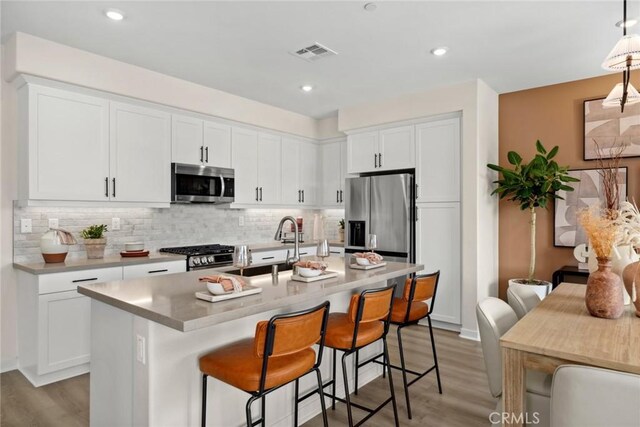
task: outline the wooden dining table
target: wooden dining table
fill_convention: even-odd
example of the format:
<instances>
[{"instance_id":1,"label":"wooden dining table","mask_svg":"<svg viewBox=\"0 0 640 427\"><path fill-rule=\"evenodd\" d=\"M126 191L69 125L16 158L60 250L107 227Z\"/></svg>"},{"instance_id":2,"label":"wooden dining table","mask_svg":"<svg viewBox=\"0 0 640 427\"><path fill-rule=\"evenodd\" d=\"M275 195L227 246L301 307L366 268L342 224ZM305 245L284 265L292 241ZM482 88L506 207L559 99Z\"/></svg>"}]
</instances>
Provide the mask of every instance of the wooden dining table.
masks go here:
<instances>
[{"instance_id":1,"label":"wooden dining table","mask_svg":"<svg viewBox=\"0 0 640 427\"><path fill-rule=\"evenodd\" d=\"M618 319L605 319L593 317L588 312L584 301L586 286L581 284L562 283L506 333L501 337L504 413L514 415L503 417L504 425L515 426L522 426L526 393L525 370L534 370L553 374L558 365L571 364L595 366L625 372L640 374L640 317L636 317L633 305L626 306L623 315Z\"/></svg>"}]
</instances>

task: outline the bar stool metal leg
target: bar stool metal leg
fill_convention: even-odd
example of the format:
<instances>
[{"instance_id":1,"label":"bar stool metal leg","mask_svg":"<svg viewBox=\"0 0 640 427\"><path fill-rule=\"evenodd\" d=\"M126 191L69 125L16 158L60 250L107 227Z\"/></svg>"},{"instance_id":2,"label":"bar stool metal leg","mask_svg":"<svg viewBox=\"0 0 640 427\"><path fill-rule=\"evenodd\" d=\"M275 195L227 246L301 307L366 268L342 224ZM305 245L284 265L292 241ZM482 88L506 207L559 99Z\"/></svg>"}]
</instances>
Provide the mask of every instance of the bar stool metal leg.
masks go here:
<instances>
[{"instance_id":1,"label":"bar stool metal leg","mask_svg":"<svg viewBox=\"0 0 640 427\"><path fill-rule=\"evenodd\" d=\"M323 419L323 423L324 427L328 427L328 419L326 409L325 397L324 394L321 373L318 367L318 369L316 369L316 372L318 384L319 389L318 390L320 396L320 400L321 408ZM297 417L296 419L296 427L297 427Z\"/></svg>"},{"instance_id":2,"label":"bar stool metal leg","mask_svg":"<svg viewBox=\"0 0 640 427\"><path fill-rule=\"evenodd\" d=\"M337 351L334 347L333 351L332 370L332 377L333 381L332 386L332 410L335 410L336 397L336 373L337 355Z\"/></svg>"},{"instance_id":3,"label":"bar stool metal leg","mask_svg":"<svg viewBox=\"0 0 640 427\"><path fill-rule=\"evenodd\" d=\"M348 384L348 379L346 365L346 358L348 354L347 352L344 352L342 358L342 364L343 378L345 397L347 409L349 426L353 427L352 409L351 407L350 394Z\"/></svg>"},{"instance_id":4,"label":"bar stool metal leg","mask_svg":"<svg viewBox=\"0 0 640 427\"><path fill-rule=\"evenodd\" d=\"M412 419L410 400L408 386L407 381L406 368L404 356L402 340L401 335L402 326L397 326L397 333L399 352L403 382L405 396L407 408L408 418Z\"/></svg>"},{"instance_id":5,"label":"bar stool metal leg","mask_svg":"<svg viewBox=\"0 0 640 427\"><path fill-rule=\"evenodd\" d=\"M388 370L388 378L391 395L391 399L393 408L395 424L396 427L399 427L399 421L394 389L392 377L392 371L391 367L389 362L389 364L385 364ZM388 350L386 336L383 340L384 353L385 360L388 360L389 356L388 355Z\"/></svg>"},{"instance_id":6,"label":"bar stool metal leg","mask_svg":"<svg viewBox=\"0 0 640 427\"><path fill-rule=\"evenodd\" d=\"M254 401L258 399L258 396L251 396L253 397L249 398L246 404L246 417L247 427L252 427L253 425L252 415L251 410L251 406Z\"/></svg>"},{"instance_id":7,"label":"bar stool metal leg","mask_svg":"<svg viewBox=\"0 0 640 427\"><path fill-rule=\"evenodd\" d=\"M207 375L203 373L202 392L202 418L201 423L202 427L206 427L206 415L207 393Z\"/></svg>"},{"instance_id":8,"label":"bar stool metal leg","mask_svg":"<svg viewBox=\"0 0 640 427\"><path fill-rule=\"evenodd\" d=\"M262 395L261 400L261 426L264 427L265 427L265 422L266 418L265 414L266 404L266 396L264 395Z\"/></svg>"},{"instance_id":9,"label":"bar stool metal leg","mask_svg":"<svg viewBox=\"0 0 640 427\"><path fill-rule=\"evenodd\" d=\"M294 387L295 391L294 413L294 426L297 427L298 425L298 405L299 385L299 380L297 379L296 378Z\"/></svg>"},{"instance_id":10,"label":"bar stool metal leg","mask_svg":"<svg viewBox=\"0 0 640 427\"><path fill-rule=\"evenodd\" d=\"M433 332L431 319L430 316L427 316L428 322L431 341L433 355L434 357L435 367L437 380L439 392L439 394L442 394L442 389L440 376L437 356L436 349Z\"/></svg>"},{"instance_id":11,"label":"bar stool metal leg","mask_svg":"<svg viewBox=\"0 0 640 427\"><path fill-rule=\"evenodd\" d=\"M355 370L354 368L355 374L354 393L356 395L358 395L358 374L359 368L358 370L359 360L359 350L356 350L355 355Z\"/></svg>"}]
</instances>

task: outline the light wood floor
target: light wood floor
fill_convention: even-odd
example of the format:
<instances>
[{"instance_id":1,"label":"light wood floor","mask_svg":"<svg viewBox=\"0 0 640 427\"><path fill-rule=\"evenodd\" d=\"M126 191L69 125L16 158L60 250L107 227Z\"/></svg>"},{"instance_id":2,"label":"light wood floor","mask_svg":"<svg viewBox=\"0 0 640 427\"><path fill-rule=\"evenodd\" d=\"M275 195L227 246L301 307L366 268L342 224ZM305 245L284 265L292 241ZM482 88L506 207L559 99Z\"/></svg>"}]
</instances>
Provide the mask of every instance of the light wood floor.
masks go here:
<instances>
[{"instance_id":1,"label":"light wood floor","mask_svg":"<svg viewBox=\"0 0 640 427\"><path fill-rule=\"evenodd\" d=\"M399 371L394 371L394 380L401 426L437 426L456 427L489 426L488 415L495 408L496 400L490 395L479 343L459 338L455 332L436 330L435 335L443 388L443 395L438 394L435 372L431 373L410 387L413 419L408 421ZM38 388L34 388L17 370L0 375L0 426L60 426L69 427L89 425L89 375L84 375ZM431 362L432 355L427 328L418 326L403 329L403 341L408 368L420 370ZM380 378L364 386L353 400L371 407L388 397L387 381ZM378 414L369 420L366 425L378 427L393 425L393 413L390 403ZM329 423L333 426L347 425L346 407L338 402L335 412L329 409ZM389 348L393 362L397 364L397 344L394 327L389 335ZM322 421L320 415L304 425L311 427L322 426ZM364 412L354 409L355 422L365 416Z\"/></svg>"}]
</instances>

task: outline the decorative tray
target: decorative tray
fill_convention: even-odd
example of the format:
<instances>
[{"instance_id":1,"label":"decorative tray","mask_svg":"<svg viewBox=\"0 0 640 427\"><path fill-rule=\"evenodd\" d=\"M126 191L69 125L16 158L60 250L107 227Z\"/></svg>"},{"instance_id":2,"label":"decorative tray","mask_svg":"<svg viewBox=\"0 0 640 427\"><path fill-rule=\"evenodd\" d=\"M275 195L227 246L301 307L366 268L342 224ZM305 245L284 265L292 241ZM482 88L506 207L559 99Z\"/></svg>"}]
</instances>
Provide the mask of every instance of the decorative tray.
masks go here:
<instances>
[{"instance_id":1,"label":"decorative tray","mask_svg":"<svg viewBox=\"0 0 640 427\"><path fill-rule=\"evenodd\" d=\"M124 251L120 252L121 257L145 257L149 255L149 251L147 250L143 250L139 251Z\"/></svg>"},{"instance_id":2,"label":"decorative tray","mask_svg":"<svg viewBox=\"0 0 640 427\"><path fill-rule=\"evenodd\" d=\"M239 292L231 292L221 295L214 295L207 291L199 292L195 293L196 298L206 301L211 302L218 302L226 300L233 299L250 295L257 294L262 292L262 287L255 287L247 285L243 291Z\"/></svg>"},{"instance_id":3,"label":"decorative tray","mask_svg":"<svg viewBox=\"0 0 640 427\"><path fill-rule=\"evenodd\" d=\"M361 265L354 263L349 265L351 269L364 270L369 270L379 268L386 266L386 262L384 262L377 264L365 265Z\"/></svg>"},{"instance_id":4,"label":"decorative tray","mask_svg":"<svg viewBox=\"0 0 640 427\"><path fill-rule=\"evenodd\" d=\"M323 273L315 277L303 277L299 275L295 275L295 274L291 276L291 280L309 283L309 282L313 282L323 280L334 278L338 276L338 272L328 271L324 271Z\"/></svg>"}]
</instances>

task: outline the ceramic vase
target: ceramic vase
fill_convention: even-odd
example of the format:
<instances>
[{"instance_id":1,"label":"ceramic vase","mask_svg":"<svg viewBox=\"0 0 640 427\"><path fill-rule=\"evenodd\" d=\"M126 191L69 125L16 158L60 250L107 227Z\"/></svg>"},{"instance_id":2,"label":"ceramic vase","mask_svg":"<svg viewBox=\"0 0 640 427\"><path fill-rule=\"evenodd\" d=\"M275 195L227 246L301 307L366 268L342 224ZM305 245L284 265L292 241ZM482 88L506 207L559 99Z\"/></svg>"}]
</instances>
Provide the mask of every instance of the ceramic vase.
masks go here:
<instances>
[{"instance_id":1,"label":"ceramic vase","mask_svg":"<svg viewBox=\"0 0 640 427\"><path fill-rule=\"evenodd\" d=\"M639 260L640 260L640 255L637 254L632 246L627 244L618 246L612 252L612 271L624 279L623 274L624 269L630 264ZM623 289L624 304L627 305L631 304L630 292L629 294L626 289Z\"/></svg>"},{"instance_id":2,"label":"ceramic vase","mask_svg":"<svg viewBox=\"0 0 640 427\"><path fill-rule=\"evenodd\" d=\"M68 245L62 243L62 241L57 230L49 230L41 237L41 251L43 258L46 263L61 263L65 261L68 251Z\"/></svg>"},{"instance_id":3,"label":"ceramic vase","mask_svg":"<svg viewBox=\"0 0 640 427\"><path fill-rule=\"evenodd\" d=\"M598 269L589 275L585 298L586 305L589 312L592 316L609 319L615 319L621 316L624 310L622 281L618 275L612 271L612 263L610 258L597 258L598 264Z\"/></svg>"},{"instance_id":4,"label":"ceramic vase","mask_svg":"<svg viewBox=\"0 0 640 427\"><path fill-rule=\"evenodd\" d=\"M340 228L339 230L338 228L338 233L340 242L344 242L344 229Z\"/></svg>"},{"instance_id":5,"label":"ceramic vase","mask_svg":"<svg viewBox=\"0 0 640 427\"><path fill-rule=\"evenodd\" d=\"M100 239L84 239L84 242L87 255L87 258L92 259L99 259L104 258L104 253L106 245L106 238L102 238Z\"/></svg>"},{"instance_id":6,"label":"ceramic vase","mask_svg":"<svg viewBox=\"0 0 640 427\"><path fill-rule=\"evenodd\" d=\"M636 316L640 317L640 278L636 280L637 273L639 273L638 269L640 266L640 260L630 264L624 269L623 274L623 279L626 290L629 294L633 303L635 308L635 312Z\"/></svg>"}]
</instances>

